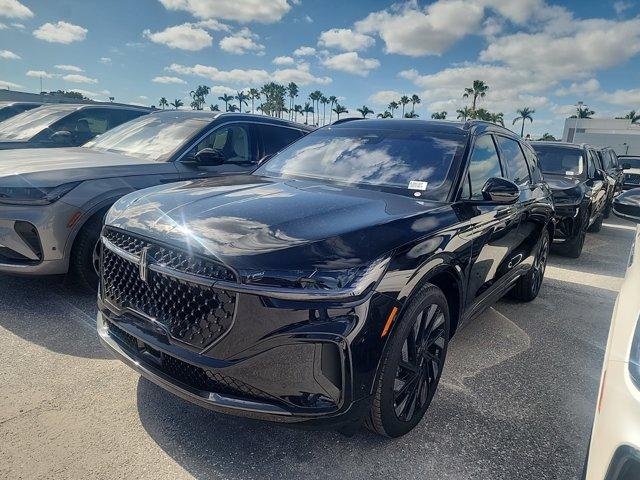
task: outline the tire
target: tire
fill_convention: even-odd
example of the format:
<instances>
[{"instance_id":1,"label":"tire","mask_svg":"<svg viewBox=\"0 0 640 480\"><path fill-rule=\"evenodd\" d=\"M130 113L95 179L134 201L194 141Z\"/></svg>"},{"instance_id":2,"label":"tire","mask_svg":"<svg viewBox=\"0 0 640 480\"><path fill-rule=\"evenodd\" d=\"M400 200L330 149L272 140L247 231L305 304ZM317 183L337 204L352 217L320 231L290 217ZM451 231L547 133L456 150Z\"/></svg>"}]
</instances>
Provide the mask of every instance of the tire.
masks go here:
<instances>
[{"instance_id":1,"label":"tire","mask_svg":"<svg viewBox=\"0 0 640 480\"><path fill-rule=\"evenodd\" d=\"M449 338L450 320L448 304L445 296L439 288L431 284L425 284L415 295L396 324L387 343L380 367L374 386L374 394L369 415L365 421L367 428L381 435L394 438L402 436L412 430L422 419L436 391L446 356ZM399 382L401 387L396 392L396 387Z\"/></svg>"},{"instance_id":2,"label":"tire","mask_svg":"<svg viewBox=\"0 0 640 480\"><path fill-rule=\"evenodd\" d=\"M512 289L509 293L512 298L524 302L529 302L533 300L538 296L544 277L549 251L550 244L549 239L549 234L546 228L545 228L534 258L534 262L528 273L520 277Z\"/></svg>"},{"instance_id":3,"label":"tire","mask_svg":"<svg viewBox=\"0 0 640 480\"><path fill-rule=\"evenodd\" d=\"M602 227L603 219L604 214L600 214L602 215L599 215L595 222L589 227L588 232L596 233L600 232Z\"/></svg>"},{"instance_id":4,"label":"tire","mask_svg":"<svg viewBox=\"0 0 640 480\"><path fill-rule=\"evenodd\" d=\"M95 263L96 259L95 256L97 244L103 224L104 212L99 212L89 219L81 229L76 238L71 252L70 265L69 271L73 281L89 291L97 291L99 279Z\"/></svg>"},{"instance_id":5,"label":"tire","mask_svg":"<svg viewBox=\"0 0 640 480\"><path fill-rule=\"evenodd\" d=\"M557 252L564 256L571 258L579 258L583 249L587 231L588 214L584 214L580 226L580 230L576 236L567 240L556 248Z\"/></svg>"}]
</instances>

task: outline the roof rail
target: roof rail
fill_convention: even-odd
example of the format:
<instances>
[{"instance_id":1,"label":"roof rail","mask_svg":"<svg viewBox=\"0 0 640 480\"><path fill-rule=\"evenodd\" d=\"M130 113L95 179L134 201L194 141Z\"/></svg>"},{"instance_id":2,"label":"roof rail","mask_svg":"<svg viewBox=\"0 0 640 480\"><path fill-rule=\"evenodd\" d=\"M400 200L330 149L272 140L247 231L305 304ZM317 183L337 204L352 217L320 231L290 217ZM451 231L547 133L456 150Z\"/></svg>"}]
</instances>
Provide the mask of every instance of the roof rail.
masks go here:
<instances>
[{"instance_id":1,"label":"roof rail","mask_svg":"<svg viewBox=\"0 0 640 480\"><path fill-rule=\"evenodd\" d=\"M339 119L331 123L331 125L336 125L347 122L357 120L364 120L364 118L356 117L347 117L349 118Z\"/></svg>"}]
</instances>

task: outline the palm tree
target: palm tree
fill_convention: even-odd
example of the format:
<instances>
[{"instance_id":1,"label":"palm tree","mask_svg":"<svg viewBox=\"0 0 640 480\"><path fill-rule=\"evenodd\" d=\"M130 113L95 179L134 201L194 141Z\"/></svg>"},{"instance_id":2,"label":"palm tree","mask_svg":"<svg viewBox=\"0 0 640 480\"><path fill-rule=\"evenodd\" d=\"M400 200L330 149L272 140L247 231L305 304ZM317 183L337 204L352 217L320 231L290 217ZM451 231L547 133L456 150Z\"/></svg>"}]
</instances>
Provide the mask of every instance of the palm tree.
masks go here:
<instances>
[{"instance_id":1,"label":"palm tree","mask_svg":"<svg viewBox=\"0 0 640 480\"><path fill-rule=\"evenodd\" d=\"M296 104L298 105L294 105L293 113L295 114L295 120L297 123L297 118L298 114L302 114L304 113L302 105Z\"/></svg>"},{"instance_id":2,"label":"palm tree","mask_svg":"<svg viewBox=\"0 0 640 480\"><path fill-rule=\"evenodd\" d=\"M442 120L446 119L447 115L447 112L445 111L441 111L443 112L436 112L432 113L431 118L434 119Z\"/></svg>"},{"instance_id":3,"label":"palm tree","mask_svg":"<svg viewBox=\"0 0 640 480\"><path fill-rule=\"evenodd\" d=\"M235 98L231 95L229 95L225 93L221 96L218 97L219 100L225 103L225 111L229 111L229 102L230 102Z\"/></svg>"},{"instance_id":4,"label":"palm tree","mask_svg":"<svg viewBox=\"0 0 640 480\"><path fill-rule=\"evenodd\" d=\"M595 111L591 110L587 107L578 106L577 109L577 114L575 114L569 117L570 118L577 118L588 119L592 117L595 113Z\"/></svg>"},{"instance_id":5,"label":"palm tree","mask_svg":"<svg viewBox=\"0 0 640 480\"><path fill-rule=\"evenodd\" d=\"M164 111L165 107L169 106L169 103L165 97L161 97L159 101L159 105L161 106Z\"/></svg>"},{"instance_id":6,"label":"palm tree","mask_svg":"<svg viewBox=\"0 0 640 480\"><path fill-rule=\"evenodd\" d=\"M185 104L179 99L175 99L174 101L169 104L175 108L176 110Z\"/></svg>"},{"instance_id":7,"label":"palm tree","mask_svg":"<svg viewBox=\"0 0 640 480\"><path fill-rule=\"evenodd\" d=\"M339 121L340 118L340 115L344 113L349 113L347 109L343 106L336 103L336 105L333 110L336 114Z\"/></svg>"},{"instance_id":8,"label":"palm tree","mask_svg":"<svg viewBox=\"0 0 640 480\"><path fill-rule=\"evenodd\" d=\"M399 104L397 102L393 101L389 103L388 107L387 107L393 118L393 113L399 106Z\"/></svg>"},{"instance_id":9,"label":"palm tree","mask_svg":"<svg viewBox=\"0 0 640 480\"><path fill-rule=\"evenodd\" d=\"M302 110L302 113L305 113L305 124L309 125L308 124L308 114L311 113L313 114L314 110L312 106L308 103L310 102L305 102L305 104Z\"/></svg>"},{"instance_id":10,"label":"palm tree","mask_svg":"<svg viewBox=\"0 0 640 480\"><path fill-rule=\"evenodd\" d=\"M463 98L467 98L472 97L472 103L471 110L474 111L476 110L476 103L478 98L484 98L489 88L490 87L480 80L474 80L471 88L465 88L465 93L463 94Z\"/></svg>"},{"instance_id":11,"label":"palm tree","mask_svg":"<svg viewBox=\"0 0 640 480\"><path fill-rule=\"evenodd\" d=\"M337 102L337 97L332 95L328 97L330 104L330 118L329 122L330 124L332 120L333 108L334 106Z\"/></svg>"},{"instance_id":12,"label":"palm tree","mask_svg":"<svg viewBox=\"0 0 640 480\"><path fill-rule=\"evenodd\" d=\"M369 106L364 105L356 110L360 113L364 119L368 114L372 114L375 112L368 107Z\"/></svg>"},{"instance_id":13,"label":"palm tree","mask_svg":"<svg viewBox=\"0 0 640 480\"><path fill-rule=\"evenodd\" d=\"M329 99L323 95L322 95L319 101L323 106L323 125L327 124L326 123L326 106L329 102Z\"/></svg>"},{"instance_id":14,"label":"palm tree","mask_svg":"<svg viewBox=\"0 0 640 480\"><path fill-rule=\"evenodd\" d=\"M525 120L530 120L528 121L533 122L533 115L535 112L535 110L528 107L526 107L517 110L518 115L519 116L513 119L512 125L515 125L517 121L522 121L521 133L521 137L524 137L524 130Z\"/></svg>"},{"instance_id":15,"label":"palm tree","mask_svg":"<svg viewBox=\"0 0 640 480\"><path fill-rule=\"evenodd\" d=\"M405 110L405 106L410 103L411 103L411 99L408 96L404 95L400 98L399 102L402 107L402 116L404 116Z\"/></svg>"},{"instance_id":16,"label":"palm tree","mask_svg":"<svg viewBox=\"0 0 640 480\"><path fill-rule=\"evenodd\" d=\"M504 127L504 114L501 112L497 113L490 113L489 116L491 122L497 124L498 124Z\"/></svg>"},{"instance_id":17,"label":"palm tree","mask_svg":"<svg viewBox=\"0 0 640 480\"><path fill-rule=\"evenodd\" d=\"M314 112L317 112L318 116L318 120L319 120L319 101L322 96L322 92L318 90L317 90L308 95L312 102L312 107L314 107ZM316 124L320 122L316 121L315 114L313 116L313 120L314 124Z\"/></svg>"},{"instance_id":18,"label":"palm tree","mask_svg":"<svg viewBox=\"0 0 640 480\"><path fill-rule=\"evenodd\" d=\"M377 118L393 118L393 115L387 110L383 113L381 113L377 114Z\"/></svg>"},{"instance_id":19,"label":"palm tree","mask_svg":"<svg viewBox=\"0 0 640 480\"><path fill-rule=\"evenodd\" d=\"M234 104L230 104L228 108L228 112L235 112L240 111L239 107Z\"/></svg>"},{"instance_id":20,"label":"palm tree","mask_svg":"<svg viewBox=\"0 0 640 480\"><path fill-rule=\"evenodd\" d=\"M251 100L251 113L254 113L254 104L255 100L259 100L260 98L260 91L255 88L250 88L249 91L249 97Z\"/></svg>"},{"instance_id":21,"label":"palm tree","mask_svg":"<svg viewBox=\"0 0 640 480\"><path fill-rule=\"evenodd\" d=\"M418 114L413 111L405 113L404 118L418 118L419 116L419 114ZM446 112L442 112L445 113L446 115Z\"/></svg>"},{"instance_id":22,"label":"palm tree","mask_svg":"<svg viewBox=\"0 0 640 480\"><path fill-rule=\"evenodd\" d=\"M219 112L220 110L218 104L211 104L210 106L210 110L212 111Z\"/></svg>"},{"instance_id":23,"label":"palm tree","mask_svg":"<svg viewBox=\"0 0 640 480\"><path fill-rule=\"evenodd\" d=\"M552 135L548 133L544 133L541 138L540 138L537 140L544 141L557 141L557 139Z\"/></svg>"},{"instance_id":24,"label":"palm tree","mask_svg":"<svg viewBox=\"0 0 640 480\"><path fill-rule=\"evenodd\" d=\"M299 89L298 85L294 82L290 82L286 87L289 98L289 110L291 114L291 119L293 119L293 115L295 112L295 99L298 95Z\"/></svg>"},{"instance_id":25,"label":"palm tree","mask_svg":"<svg viewBox=\"0 0 640 480\"><path fill-rule=\"evenodd\" d=\"M248 101L246 101L250 98L249 95L245 94L244 91L240 91L236 93L235 99L239 101L238 102L239 111L242 111L242 108L243 104L248 105Z\"/></svg>"},{"instance_id":26,"label":"palm tree","mask_svg":"<svg viewBox=\"0 0 640 480\"><path fill-rule=\"evenodd\" d=\"M490 112L483 108L478 108L478 109L472 112L471 114L471 118L478 119L478 120L491 121L492 117L492 115Z\"/></svg>"},{"instance_id":27,"label":"palm tree","mask_svg":"<svg viewBox=\"0 0 640 480\"><path fill-rule=\"evenodd\" d=\"M632 110L623 118L631 120L631 123L634 124L640 122L640 113L635 110Z\"/></svg>"},{"instance_id":28,"label":"palm tree","mask_svg":"<svg viewBox=\"0 0 640 480\"><path fill-rule=\"evenodd\" d=\"M196 90L189 92L192 99L191 105L194 110L202 110L205 103L206 103L205 98L210 92L210 87L203 85L199 85Z\"/></svg>"},{"instance_id":29,"label":"palm tree","mask_svg":"<svg viewBox=\"0 0 640 480\"><path fill-rule=\"evenodd\" d=\"M457 115L457 119L464 121L471 117L472 111L466 106L461 109L456 110Z\"/></svg>"},{"instance_id":30,"label":"palm tree","mask_svg":"<svg viewBox=\"0 0 640 480\"><path fill-rule=\"evenodd\" d=\"M412 112L416 111L415 110L415 105L421 103L421 100L418 95L414 94L411 97L412 108Z\"/></svg>"}]
</instances>

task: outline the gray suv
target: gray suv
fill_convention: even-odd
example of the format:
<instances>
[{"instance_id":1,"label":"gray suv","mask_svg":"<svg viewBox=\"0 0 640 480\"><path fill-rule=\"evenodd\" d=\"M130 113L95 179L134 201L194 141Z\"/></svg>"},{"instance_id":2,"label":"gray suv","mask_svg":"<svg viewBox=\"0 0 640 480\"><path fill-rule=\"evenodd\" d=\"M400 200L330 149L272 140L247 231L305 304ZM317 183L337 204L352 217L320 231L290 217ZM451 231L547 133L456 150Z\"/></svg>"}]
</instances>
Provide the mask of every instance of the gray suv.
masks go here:
<instances>
[{"instance_id":1,"label":"gray suv","mask_svg":"<svg viewBox=\"0 0 640 480\"><path fill-rule=\"evenodd\" d=\"M97 285L95 249L105 213L118 198L133 191L161 184L198 178L251 172L262 160L311 131L309 127L284 120L258 115L179 111L166 111L149 114L122 125L77 148L10 150L0 151L0 272L33 275L73 273L75 278L90 287ZM142 208L153 208L147 204Z\"/></svg>"}]
</instances>

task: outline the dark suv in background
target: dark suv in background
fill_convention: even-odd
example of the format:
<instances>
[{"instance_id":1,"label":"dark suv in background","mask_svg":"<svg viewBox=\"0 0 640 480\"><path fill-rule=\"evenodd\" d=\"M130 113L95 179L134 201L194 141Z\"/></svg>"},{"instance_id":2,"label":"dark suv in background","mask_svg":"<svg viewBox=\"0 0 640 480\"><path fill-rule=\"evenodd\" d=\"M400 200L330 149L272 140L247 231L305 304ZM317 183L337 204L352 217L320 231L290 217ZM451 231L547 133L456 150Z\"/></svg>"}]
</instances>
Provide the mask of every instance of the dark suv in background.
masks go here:
<instances>
[{"instance_id":1,"label":"dark suv in background","mask_svg":"<svg viewBox=\"0 0 640 480\"><path fill-rule=\"evenodd\" d=\"M0 150L23 148L69 147L82 145L95 137L121 124L153 111L151 108L111 104L49 104L16 115L0 123Z\"/></svg>"},{"instance_id":2,"label":"dark suv in background","mask_svg":"<svg viewBox=\"0 0 640 480\"><path fill-rule=\"evenodd\" d=\"M600 230L604 214L613 195L614 184L608 181L606 173L598 167L600 161L596 150L590 146L559 142L530 142L535 151L545 179L553 193L557 224L557 231L555 237L557 252L575 258L580 256L588 230L596 232Z\"/></svg>"},{"instance_id":3,"label":"dark suv in background","mask_svg":"<svg viewBox=\"0 0 640 480\"><path fill-rule=\"evenodd\" d=\"M437 389L450 338L458 328L507 293L521 301L532 301L539 293L554 232L552 194L542 179L534 151L508 129L484 122L354 119L314 131L278 153L250 175L191 181L147 189L122 198L108 211L102 235L101 280L97 326L102 342L126 363L162 387L197 404L223 412L286 423L341 428L351 432L363 423L380 434L395 437L408 433L423 417Z\"/></svg>"}]
</instances>

